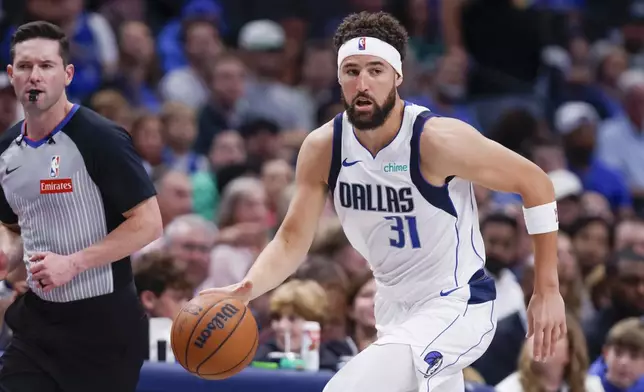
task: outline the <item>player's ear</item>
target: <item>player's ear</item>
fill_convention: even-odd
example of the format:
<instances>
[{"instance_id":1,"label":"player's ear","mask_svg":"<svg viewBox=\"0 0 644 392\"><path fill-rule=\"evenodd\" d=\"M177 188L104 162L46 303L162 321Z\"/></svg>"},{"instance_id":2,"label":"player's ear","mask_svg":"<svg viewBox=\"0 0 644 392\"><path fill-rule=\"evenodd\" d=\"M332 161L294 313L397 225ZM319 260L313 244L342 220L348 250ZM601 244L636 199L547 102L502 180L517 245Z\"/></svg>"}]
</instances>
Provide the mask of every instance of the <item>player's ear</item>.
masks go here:
<instances>
[{"instance_id":1,"label":"player's ear","mask_svg":"<svg viewBox=\"0 0 644 392\"><path fill-rule=\"evenodd\" d=\"M65 72L66 76L65 81L65 86L69 86L73 79L74 73L75 73L75 69L73 65L71 64L67 64L69 65L65 66Z\"/></svg>"},{"instance_id":2,"label":"player's ear","mask_svg":"<svg viewBox=\"0 0 644 392\"><path fill-rule=\"evenodd\" d=\"M8 64L6 68L6 71L10 82L12 86L13 84L13 66L10 64Z\"/></svg>"},{"instance_id":3,"label":"player's ear","mask_svg":"<svg viewBox=\"0 0 644 392\"><path fill-rule=\"evenodd\" d=\"M396 82L396 87L400 87L401 83L402 85L403 80L403 76L398 74L396 74L396 79L395 84Z\"/></svg>"}]
</instances>

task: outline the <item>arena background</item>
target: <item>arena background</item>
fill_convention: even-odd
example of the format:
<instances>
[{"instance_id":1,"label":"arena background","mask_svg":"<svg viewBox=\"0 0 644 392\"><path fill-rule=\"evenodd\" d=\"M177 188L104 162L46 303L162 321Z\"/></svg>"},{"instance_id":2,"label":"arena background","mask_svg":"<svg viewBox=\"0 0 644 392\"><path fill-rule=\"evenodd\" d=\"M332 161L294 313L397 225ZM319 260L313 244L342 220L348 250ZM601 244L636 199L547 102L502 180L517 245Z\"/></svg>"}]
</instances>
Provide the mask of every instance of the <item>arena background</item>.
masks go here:
<instances>
[{"instance_id":1,"label":"arena background","mask_svg":"<svg viewBox=\"0 0 644 392\"><path fill-rule=\"evenodd\" d=\"M1 0L0 63L8 64L10 35L21 22L44 19L56 23L70 35L76 76L68 91L70 98L92 108L128 129L156 185L165 228L164 237L133 257L141 300L150 315L150 360L144 367L139 391L321 391L332 372L373 341L375 334L373 310L374 284L365 261L350 247L329 204L306 262L288 283L250 304L261 328L261 344L253 367L224 382L207 382L189 375L173 362L167 343L168 319L200 289L239 282L278 227L290 198L297 150L306 134L343 110L336 75L336 60L330 37L343 17L353 12L387 10L407 27L410 37L400 96L442 115L456 117L473 125L487 136L534 161L550 175L556 190L561 228L559 245L560 285L569 313L569 335L550 364L534 364L524 347L526 303L532 291L532 252L517 196L476 188L489 273L497 280L499 320L497 335L486 355L465 371L470 391L556 391L608 390L606 382L621 383L619 391L644 391L644 326L617 322L644 315L644 0L62 0ZM291 351L298 352L304 320L322 323L321 371L315 373L266 368L278 366L288 334ZM23 117L6 74L0 72L0 129L4 130ZM15 293L4 290L0 308L4 311ZM3 324L0 345L6 347L11 331ZM598 380L602 389L588 387Z\"/></svg>"}]
</instances>

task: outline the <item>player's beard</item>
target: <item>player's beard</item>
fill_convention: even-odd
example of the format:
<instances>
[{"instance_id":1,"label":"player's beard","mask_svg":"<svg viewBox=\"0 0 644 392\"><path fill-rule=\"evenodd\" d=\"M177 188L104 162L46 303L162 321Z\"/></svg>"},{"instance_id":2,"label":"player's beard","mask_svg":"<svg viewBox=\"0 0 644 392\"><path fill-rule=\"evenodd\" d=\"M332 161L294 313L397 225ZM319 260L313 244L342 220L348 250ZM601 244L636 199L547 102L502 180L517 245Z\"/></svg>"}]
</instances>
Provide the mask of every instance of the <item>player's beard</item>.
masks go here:
<instances>
[{"instance_id":1,"label":"player's beard","mask_svg":"<svg viewBox=\"0 0 644 392\"><path fill-rule=\"evenodd\" d=\"M365 94L359 93L354 98L351 104L348 103L343 93L342 95L342 101L346 111L350 123L358 130L363 131L372 130L382 126L390 114L396 103L396 88L395 84L381 106L372 97ZM372 104L372 113L367 113L356 111L356 103L359 98L362 98L370 100Z\"/></svg>"}]
</instances>

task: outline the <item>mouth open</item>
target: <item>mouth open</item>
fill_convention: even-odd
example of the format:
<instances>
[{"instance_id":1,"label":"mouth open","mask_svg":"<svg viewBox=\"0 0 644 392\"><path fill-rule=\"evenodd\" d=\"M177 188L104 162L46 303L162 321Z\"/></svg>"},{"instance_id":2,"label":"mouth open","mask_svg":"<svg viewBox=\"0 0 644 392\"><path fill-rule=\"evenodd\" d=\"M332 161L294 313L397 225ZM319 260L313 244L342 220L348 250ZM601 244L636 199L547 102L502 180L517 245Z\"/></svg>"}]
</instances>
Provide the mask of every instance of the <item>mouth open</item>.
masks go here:
<instances>
[{"instance_id":1,"label":"mouth open","mask_svg":"<svg viewBox=\"0 0 644 392\"><path fill-rule=\"evenodd\" d=\"M358 98L355 103L355 107L361 110L367 109L371 108L373 104L372 101L366 98Z\"/></svg>"}]
</instances>

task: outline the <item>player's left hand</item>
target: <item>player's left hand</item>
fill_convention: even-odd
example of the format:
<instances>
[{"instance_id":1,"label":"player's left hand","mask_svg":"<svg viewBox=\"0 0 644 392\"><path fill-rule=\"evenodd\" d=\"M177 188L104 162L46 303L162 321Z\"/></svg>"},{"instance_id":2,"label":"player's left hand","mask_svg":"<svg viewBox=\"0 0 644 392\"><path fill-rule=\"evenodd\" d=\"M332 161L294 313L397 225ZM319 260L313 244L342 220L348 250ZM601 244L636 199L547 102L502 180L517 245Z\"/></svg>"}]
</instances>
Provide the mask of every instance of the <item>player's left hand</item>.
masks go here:
<instances>
[{"instance_id":1,"label":"player's left hand","mask_svg":"<svg viewBox=\"0 0 644 392\"><path fill-rule=\"evenodd\" d=\"M45 292L48 292L67 283L80 272L73 260L71 256L64 256L49 252L39 252L34 254L30 257L30 261L36 263L29 268L32 275L32 279L36 282L37 286Z\"/></svg>"},{"instance_id":2,"label":"player's left hand","mask_svg":"<svg viewBox=\"0 0 644 392\"><path fill-rule=\"evenodd\" d=\"M533 350L534 360L544 362L554 354L557 341L566 335L567 331L564 299L557 288L544 290L535 290L531 299L527 310L528 322L528 328L527 339L534 335L534 345Z\"/></svg>"}]
</instances>

